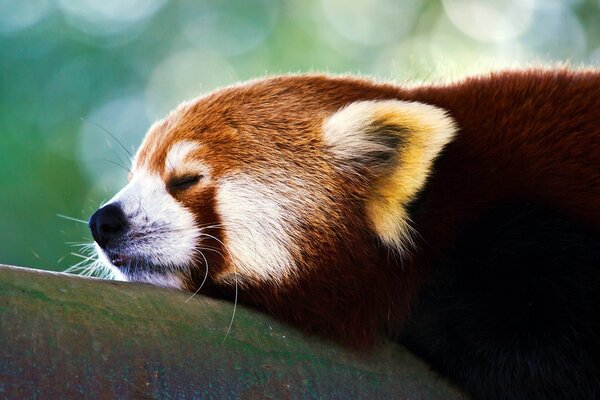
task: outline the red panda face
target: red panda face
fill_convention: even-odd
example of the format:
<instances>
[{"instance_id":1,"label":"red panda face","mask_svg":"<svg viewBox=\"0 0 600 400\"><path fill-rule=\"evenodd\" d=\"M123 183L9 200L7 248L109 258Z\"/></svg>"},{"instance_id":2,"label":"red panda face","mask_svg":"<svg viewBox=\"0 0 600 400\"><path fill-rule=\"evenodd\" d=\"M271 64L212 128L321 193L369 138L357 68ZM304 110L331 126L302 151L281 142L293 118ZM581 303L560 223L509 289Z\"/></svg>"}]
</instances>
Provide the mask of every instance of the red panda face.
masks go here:
<instances>
[{"instance_id":1,"label":"red panda face","mask_svg":"<svg viewBox=\"0 0 600 400\"><path fill-rule=\"evenodd\" d=\"M163 120L151 127L135 158L129 183L90 219L90 225L101 256L125 279L194 290L207 279L225 286L235 283L243 287L264 283L283 286L317 270L323 272L341 262L350 263L375 257L380 242L401 251L410 243L410 230L403 207L423 184L431 161L452 136L452 122L439 110L431 106L394 100L372 101L374 97L394 98L393 88L360 81L313 76L275 78L226 89L180 106Z\"/></svg>"}]
</instances>

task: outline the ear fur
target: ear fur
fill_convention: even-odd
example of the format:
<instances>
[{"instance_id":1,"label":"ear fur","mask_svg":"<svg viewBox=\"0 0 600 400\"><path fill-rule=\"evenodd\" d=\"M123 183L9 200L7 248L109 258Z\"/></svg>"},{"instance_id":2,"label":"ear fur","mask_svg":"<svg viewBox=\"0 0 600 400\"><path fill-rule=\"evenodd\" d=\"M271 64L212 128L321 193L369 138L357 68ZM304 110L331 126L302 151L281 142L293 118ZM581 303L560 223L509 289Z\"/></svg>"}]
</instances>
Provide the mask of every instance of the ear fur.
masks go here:
<instances>
[{"instance_id":1,"label":"ear fur","mask_svg":"<svg viewBox=\"0 0 600 400\"><path fill-rule=\"evenodd\" d=\"M364 101L352 103L332 115L325 121L323 137L330 150L343 165L366 168L373 173L374 178L366 206L367 217L375 232L383 242L404 251L411 241L411 230L407 207L424 186L434 161L445 145L451 141L456 130L454 122L442 109L422 103L393 100L384 101Z\"/></svg>"}]
</instances>

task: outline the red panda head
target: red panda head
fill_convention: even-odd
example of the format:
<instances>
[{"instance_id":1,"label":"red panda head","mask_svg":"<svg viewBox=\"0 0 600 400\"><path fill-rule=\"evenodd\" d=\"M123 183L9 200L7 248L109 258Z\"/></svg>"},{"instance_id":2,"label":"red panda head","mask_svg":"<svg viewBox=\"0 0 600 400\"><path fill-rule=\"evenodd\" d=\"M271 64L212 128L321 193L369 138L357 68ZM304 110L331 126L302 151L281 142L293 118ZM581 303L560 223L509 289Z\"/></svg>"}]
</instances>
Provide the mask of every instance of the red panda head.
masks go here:
<instances>
[{"instance_id":1,"label":"red panda head","mask_svg":"<svg viewBox=\"0 0 600 400\"><path fill-rule=\"evenodd\" d=\"M326 287L341 298L345 289L335 285L360 286L360 273L376 274L382 260L392 252L401 256L411 248L411 230L406 208L423 186L434 159L453 136L453 123L443 110L426 104L400 101L397 88L358 80L320 76L289 76L256 81L224 89L181 105L168 116L151 127L135 158L128 184L90 219L90 224L100 255L124 278L194 291L207 280L224 289L236 284L259 302L266 295L259 290L283 293L291 289L307 292L309 286Z\"/></svg>"}]
</instances>

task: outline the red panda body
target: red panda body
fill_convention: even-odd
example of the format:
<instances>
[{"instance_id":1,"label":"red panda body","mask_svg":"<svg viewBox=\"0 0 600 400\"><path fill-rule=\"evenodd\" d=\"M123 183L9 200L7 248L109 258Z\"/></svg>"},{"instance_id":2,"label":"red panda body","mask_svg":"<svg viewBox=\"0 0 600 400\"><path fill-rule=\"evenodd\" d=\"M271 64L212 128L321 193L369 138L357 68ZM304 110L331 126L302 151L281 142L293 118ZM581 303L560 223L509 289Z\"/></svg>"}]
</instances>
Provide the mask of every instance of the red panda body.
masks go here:
<instances>
[{"instance_id":1,"label":"red panda body","mask_svg":"<svg viewBox=\"0 0 600 400\"><path fill-rule=\"evenodd\" d=\"M287 76L261 80L222 90L184 105L151 129L136 157L131 183L92 218L90 224L101 255L127 279L145 281L219 296L234 297L303 329L359 346L370 345L381 331L392 335L478 398L592 398L600 396L600 145L600 72L560 70L507 71L447 85L404 88L356 79L319 76ZM151 224L135 220L141 212L129 198L146 199L145 209L155 206L160 218ZM179 239L164 239L173 232L180 232Z\"/></svg>"}]
</instances>

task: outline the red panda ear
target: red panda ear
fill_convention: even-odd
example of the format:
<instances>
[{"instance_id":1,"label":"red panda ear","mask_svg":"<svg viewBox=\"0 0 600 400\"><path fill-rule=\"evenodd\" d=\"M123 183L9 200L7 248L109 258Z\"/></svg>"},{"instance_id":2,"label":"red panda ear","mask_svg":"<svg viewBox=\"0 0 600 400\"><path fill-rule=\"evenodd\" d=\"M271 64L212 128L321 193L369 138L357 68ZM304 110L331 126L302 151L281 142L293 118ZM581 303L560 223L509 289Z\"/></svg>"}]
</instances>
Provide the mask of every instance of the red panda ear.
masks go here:
<instances>
[{"instance_id":1,"label":"red panda ear","mask_svg":"<svg viewBox=\"0 0 600 400\"><path fill-rule=\"evenodd\" d=\"M422 103L388 100L384 101L364 101L352 103L330 116L324 123L324 140L335 157L344 167L368 169L374 178L366 206L367 217L375 233L387 244L403 250L410 242L411 236L407 206L424 186L434 161L445 145L451 141L456 130L454 122L442 109Z\"/></svg>"}]
</instances>

